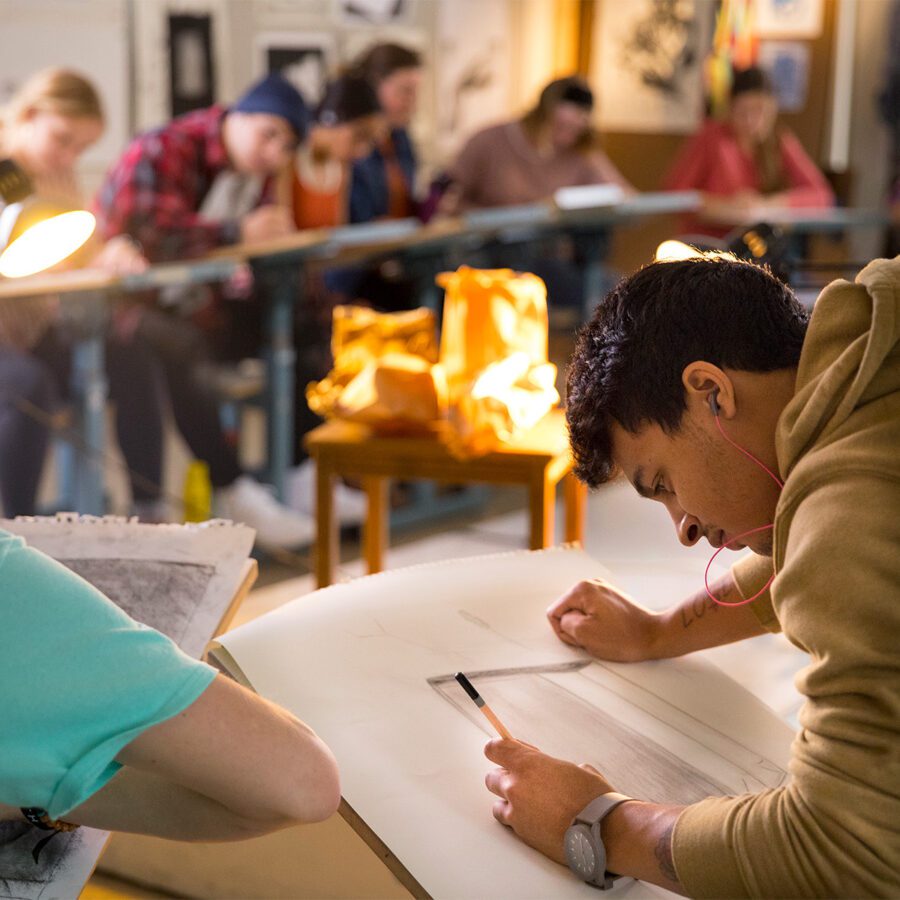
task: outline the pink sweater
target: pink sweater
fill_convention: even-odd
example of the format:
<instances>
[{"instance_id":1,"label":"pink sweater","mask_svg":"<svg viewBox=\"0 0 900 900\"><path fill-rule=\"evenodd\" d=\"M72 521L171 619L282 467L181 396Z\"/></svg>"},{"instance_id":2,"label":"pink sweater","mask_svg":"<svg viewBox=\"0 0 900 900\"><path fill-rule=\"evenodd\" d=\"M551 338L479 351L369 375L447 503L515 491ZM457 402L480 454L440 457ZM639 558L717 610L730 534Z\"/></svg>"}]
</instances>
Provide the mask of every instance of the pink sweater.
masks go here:
<instances>
[{"instance_id":1,"label":"pink sweater","mask_svg":"<svg viewBox=\"0 0 900 900\"><path fill-rule=\"evenodd\" d=\"M459 191L458 211L477 208L534 203L550 197L557 189L568 186L608 183L620 184L628 193L633 190L606 155L598 150L583 152L575 150L557 152L549 156L541 155L526 135L518 121L491 126L477 133L467 142L451 170L451 175Z\"/></svg>"},{"instance_id":2,"label":"pink sweater","mask_svg":"<svg viewBox=\"0 0 900 900\"><path fill-rule=\"evenodd\" d=\"M700 131L686 143L664 181L664 188L671 190L698 190L715 196L729 197L746 190L760 191L759 176L754 160L740 148L729 125L719 121L708 121ZM822 208L834 204L834 195L824 176L791 132L782 129L780 136L781 161L786 187L786 201L788 206ZM692 221L692 229L712 234L715 230Z\"/></svg>"}]
</instances>

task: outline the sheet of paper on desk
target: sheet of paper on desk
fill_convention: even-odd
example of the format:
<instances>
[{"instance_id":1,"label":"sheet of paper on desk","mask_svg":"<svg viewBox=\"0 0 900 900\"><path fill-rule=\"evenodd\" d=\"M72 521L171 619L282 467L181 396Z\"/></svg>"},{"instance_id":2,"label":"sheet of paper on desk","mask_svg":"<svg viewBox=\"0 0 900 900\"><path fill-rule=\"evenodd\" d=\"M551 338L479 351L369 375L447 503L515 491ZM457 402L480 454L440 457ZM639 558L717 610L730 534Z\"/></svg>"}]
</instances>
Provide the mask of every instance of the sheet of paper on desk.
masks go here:
<instances>
[{"instance_id":1,"label":"sheet of paper on desk","mask_svg":"<svg viewBox=\"0 0 900 900\"><path fill-rule=\"evenodd\" d=\"M117 517L80 517L71 513L50 517L22 517L12 520L0 520L0 529L23 536L29 545L48 554L96 586L133 618L168 635L189 655L200 658L240 583L242 569L253 546L254 531L248 527L219 520L193 525L147 525Z\"/></svg>"},{"instance_id":2,"label":"sheet of paper on desk","mask_svg":"<svg viewBox=\"0 0 900 900\"><path fill-rule=\"evenodd\" d=\"M739 793L784 783L792 732L766 707L712 665L693 659L632 665L602 664L557 641L544 617L548 604L579 580L605 575L603 567L578 549L485 556L393 571L320 590L221 637L221 644L257 691L296 712L328 742L340 762L344 797L431 896L536 897L596 896L565 870L524 846L493 820L483 778L490 765L481 753L490 730L451 676L465 670L512 733L556 755L591 764L608 774L616 788L649 799L686 803L714 793ZM657 896L666 892L624 879L615 890L621 896Z\"/></svg>"}]
</instances>

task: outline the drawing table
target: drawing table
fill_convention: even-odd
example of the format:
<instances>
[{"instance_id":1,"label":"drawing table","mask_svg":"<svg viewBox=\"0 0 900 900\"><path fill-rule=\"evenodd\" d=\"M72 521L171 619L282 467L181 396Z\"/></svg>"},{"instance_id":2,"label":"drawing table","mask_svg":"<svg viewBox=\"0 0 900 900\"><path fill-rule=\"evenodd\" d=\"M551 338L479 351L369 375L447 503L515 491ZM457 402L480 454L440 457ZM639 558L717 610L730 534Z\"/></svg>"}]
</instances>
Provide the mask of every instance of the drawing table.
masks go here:
<instances>
[{"instance_id":1,"label":"drawing table","mask_svg":"<svg viewBox=\"0 0 900 900\"><path fill-rule=\"evenodd\" d=\"M520 484L528 488L530 517L529 548L542 549L553 544L556 484L564 482L566 542L583 541L586 488L574 477L563 410L554 410L532 429L490 453L469 459L457 459L437 437L403 437L378 435L362 425L332 420L306 435L306 447L317 466L317 520L316 575L319 588L331 584L337 552L337 520L333 513L333 484L336 477L362 478L368 501L368 510L363 529L363 540L369 573L381 572L388 538L388 484L391 479L427 479L450 484Z\"/></svg>"},{"instance_id":2,"label":"drawing table","mask_svg":"<svg viewBox=\"0 0 900 900\"><path fill-rule=\"evenodd\" d=\"M342 815L413 897L590 898L597 892L528 847L493 820L483 775L492 767L482 754L492 729L453 680L453 672L464 670L512 733L554 755L598 766L624 794L687 804L708 793L730 794L778 787L786 782L793 732L756 698L709 663L696 658L629 664L600 663L555 638L545 619L546 605L580 580L610 575L580 550L555 548L536 553L512 552L420 565L329 587L297 599L220 637L210 655L236 678L306 721L332 749L342 772ZM612 892L620 898L673 896L650 885L623 879Z\"/></svg>"}]
</instances>

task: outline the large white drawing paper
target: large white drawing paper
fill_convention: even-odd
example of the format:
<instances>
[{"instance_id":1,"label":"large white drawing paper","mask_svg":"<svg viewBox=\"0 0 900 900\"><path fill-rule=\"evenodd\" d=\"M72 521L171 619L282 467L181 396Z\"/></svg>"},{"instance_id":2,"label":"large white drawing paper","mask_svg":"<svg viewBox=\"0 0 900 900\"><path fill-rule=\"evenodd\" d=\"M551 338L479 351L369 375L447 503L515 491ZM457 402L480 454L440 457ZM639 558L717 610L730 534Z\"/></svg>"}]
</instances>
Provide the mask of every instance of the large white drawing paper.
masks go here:
<instances>
[{"instance_id":1,"label":"large white drawing paper","mask_svg":"<svg viewBox=\"0 0 900 900\"><path fill-rule=\"evenodd\" d=\"M221 521L191 525L147 525L114 517L92 517L64 514L53 517L31 517L0 521L1 529L23 536L28 544L56 559L86 579L137 620L168 635L189 655L201 656L241 582L242 570L253 544L254 531L248 527ZM57 835L41 852L36 862L31 851L44 834L23 821L0 822L0 896L34 900L75 897L80 893L108 839L108 832L87 828Z\"/></svg>"},{"instance_id":2,"label":"large white drawing paper","mask_svg":"<svg viewBox=\"0 0 900 900\"><path fill-rule=\"evenodd\" d=\"M599 663L556 639L545 619L546 606L579 580L606 575L602 566L578 549L476 557L388 572L307 595L220 638L232 661L257 691L292 710L311 725L333 749L340 764L344 797L433 897L534 898L596 895L561 867L528 848L492 819L483 777L491 765L481 754L490 728L451 677L464 670L514 735L558 756L595 765L619 790L649 800L688 803L710 795L754 791L784 783L792 733L767 707L709 663L694 659L627 665ZM623 878L615 890L619 896L652 896L666 893Z\"/></svg>"}]
</instances>

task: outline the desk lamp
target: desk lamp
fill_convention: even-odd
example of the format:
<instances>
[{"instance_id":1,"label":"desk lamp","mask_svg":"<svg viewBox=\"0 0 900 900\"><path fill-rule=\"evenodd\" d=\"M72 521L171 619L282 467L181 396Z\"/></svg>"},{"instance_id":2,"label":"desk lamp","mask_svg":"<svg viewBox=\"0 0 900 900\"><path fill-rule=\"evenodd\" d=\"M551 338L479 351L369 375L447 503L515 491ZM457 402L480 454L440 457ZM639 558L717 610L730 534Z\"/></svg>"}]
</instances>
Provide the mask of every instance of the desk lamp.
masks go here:
<instances>
[{"instance_id":1,"label":"desk lamp","mask_svg":"<svg viewBox=\"0 0 900 900\"><path fill-rule=\"evenodd\" d=\"M26 174L11 160L1 160L0 165L0 197L7 206L0 217L8 230L8 239L0 257L0 276L14 278L34 274L56 265L80 248L89 238L95 229L96 221L90 212L31 197L33 187Z\"/></svg>"}]
</instances>

